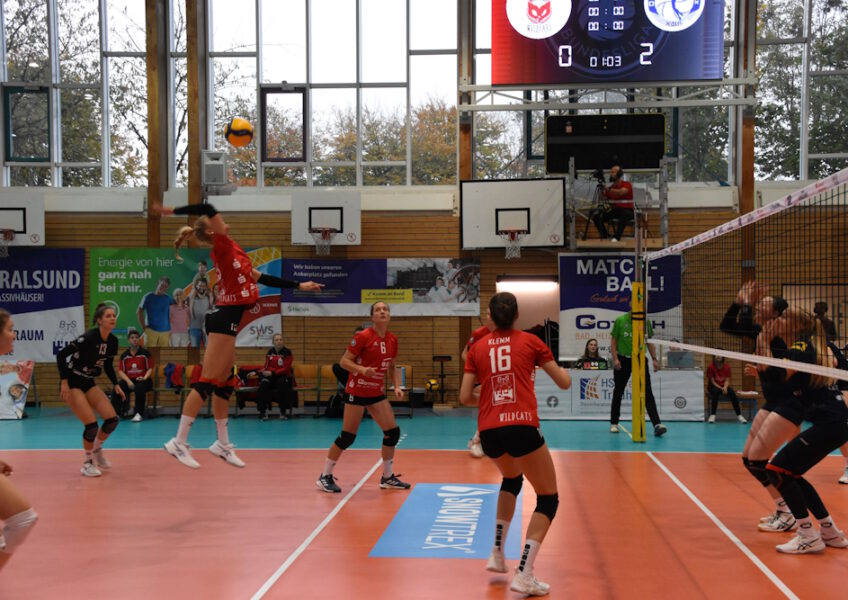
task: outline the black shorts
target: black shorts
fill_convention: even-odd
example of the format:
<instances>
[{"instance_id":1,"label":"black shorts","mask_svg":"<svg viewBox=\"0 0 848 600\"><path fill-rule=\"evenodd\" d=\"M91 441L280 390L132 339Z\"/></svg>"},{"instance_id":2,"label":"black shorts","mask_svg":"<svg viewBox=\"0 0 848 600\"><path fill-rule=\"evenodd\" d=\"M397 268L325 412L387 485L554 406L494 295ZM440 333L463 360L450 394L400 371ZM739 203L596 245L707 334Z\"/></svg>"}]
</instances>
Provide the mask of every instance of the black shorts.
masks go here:
<instances>
[{"instance_id":1,"label":"black shorts","mask_svg":"<svg viewBox=\"0 0 848 600\"><path fill-rule=\"evenodd\" d=\"M376 396L372 397L368 397L356 396L352 394L345 394L345 403L357 406L369 406L377 403L386 399L385 395Z\"/></svg>"},{"instance_id":2,"label":"black shorts","mask_svg":"<svg viewBox=\"0 0 848 600\"><path fill-rule=\"evenodd\" d=\"M800 426L804 419L804 406L801 399L789 395L785 395L776 402L772 403L771 412L775 412L795 425Z\"/></svg>"},{"instance_id":3,"label":"black shorts","mask_svg":"<svg viewBox=\"0 0 848 600\"><path fill-rule=\"evenodd\" d=\"M213 333L228 335L234 337L237 335L239 325L241 321L244 311L251 307L247 305L231 305L217 307L205 315L205 327L207 335Z\"/></svg>"},{"instance_id":4,"label":"black shorts","mask_svg":"<svg viewBox=\"0 0 848 600\"><path fill-rule=\"evenodd\" d=\"M803 431L784 446L771 461L774 466L796 475L802 475L818 463L831 452L848 442L848 423L845 418L813 425Z\"/></svg>"},{"instance_id":5,"label":"black shorts","mask_svg":"<svg viewBox=\"0 0 848 600\"><path fill-rule=\"evenodd\" d=\"M480 440L484 453L491 458L498 458L506 453L515 458L526 455L543 446L545 442L539 428L527 425L513 425L480 431Z\"/></svg>"},{"instance_id":6,"label":"black shorts","mask_svg":"<svg viewBox=\"0 0 848 600\"><path fill-rule=\"evenodd\" d=\"M97 385L94 379L73 374L72 374L68 378L68 385L70 389L78 389L85 393Z\"/></svg>"}]
</instances>

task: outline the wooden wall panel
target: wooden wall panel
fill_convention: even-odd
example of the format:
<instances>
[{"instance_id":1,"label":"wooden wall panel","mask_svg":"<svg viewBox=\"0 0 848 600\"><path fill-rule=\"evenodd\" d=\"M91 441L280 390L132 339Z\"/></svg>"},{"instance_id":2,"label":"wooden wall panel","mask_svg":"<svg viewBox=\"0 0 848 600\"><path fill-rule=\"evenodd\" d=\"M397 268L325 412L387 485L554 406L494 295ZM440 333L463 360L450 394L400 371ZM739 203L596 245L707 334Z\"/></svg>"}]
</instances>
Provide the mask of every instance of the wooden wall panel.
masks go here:
<instances>
[{"instance_id":1,"label":"wooden wall panel","mask_svg":"<svg viewBox=\"0 0 848 600\"><path fill-rule=\"evenodd\" d=\"M557 249L523 249L520 260L505 260L503 249L461 252L459 245L459 218L450 213L416 212L367 212L362 214L362 246L333 246L330 257L344 259L423 257L473 257L481 262L481 313L495 289L497 275L557 275ZM415 387L423 387L424 380L439 373L439 365L432 362L433 355L451 355L453 360L445 365L447 401L455 404L462 366L459 357L470 329L479 325L476 318L442 317L395 317L391 329L398 335L400 346L398 362L413 364ZM51 247L145 247L147 232L146 219L140 216L50 213L46 217L46 237ZM341 357L354 329L368 321L368 315L334 318L283 317L283 338L298 362L335 363ZM224 214L233 235L243 246L269 245L282 247L285 258L315 258L313 246L292 246L290 213L248 213L238 215ZM735 217L732 211L682 210L670 213L671 242L679 241ZM54 364L39 364L36 369L39 398L44 402L58 402L58 374ZM178 229L186 220L169 217L161 222L160 247L170 247ZM237 358L239 364L263 363L266 348L239 348ZM187 349L161 349L160 362L188 362L190 355ZM651 215L649 229L659 231L656 215ZM86 285L85 304L88 319L88 291Z\"/></svg>"}]
</instances>

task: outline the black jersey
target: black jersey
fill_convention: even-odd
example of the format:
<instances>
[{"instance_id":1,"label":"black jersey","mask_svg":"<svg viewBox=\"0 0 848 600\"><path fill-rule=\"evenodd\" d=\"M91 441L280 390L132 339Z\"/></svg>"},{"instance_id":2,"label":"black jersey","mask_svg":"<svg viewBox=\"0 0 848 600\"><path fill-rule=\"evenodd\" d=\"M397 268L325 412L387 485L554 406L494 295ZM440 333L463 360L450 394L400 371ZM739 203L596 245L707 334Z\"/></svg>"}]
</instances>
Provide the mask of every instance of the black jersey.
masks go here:
<instances>
[{"instance_id":1,"label":"black jersey","mask_svg":"<svg viewBox=\"0 0 848 600\"><path fill-rule=\"evenodd\" d=\"M736 336L756 339L759 334L762 330L762 326L753 322L753 307L749 305L741 305L734 303L729 307L720 324L720 331Z\"/></svg>"},{"instance_id":2,"label":"black jersey","mask_svg":"<svg viewBox=\"0 0 848 600\"><path fill-rule=\"evenodd\" d=\"M94 380L103 370L113 384L118 384L114 369L113 360L118 351L118 339L110 333L105 341L101 338L99 328L90 329L63 348L57 354L57 362L61 378L68 379L72 374Z\"/></svg>"},{"instance_id":3,"label":"black jersey","mask_svg":"<svg viewBox=\"0 0 848 600\"><path fill-rule=\"evenodd\" d=\"M787 379L787 386L795 396L801 398L803 402L805 419L815 424L839 420L848 419L848 410L841 392L836 384L828 387L824 386L814 388L810 386L811 374L798 371ZM816 347L809 338L804 338L794 343L788 352L787 358L794 361L817 365L817 356Z\"/></svg>"}]
</instances>

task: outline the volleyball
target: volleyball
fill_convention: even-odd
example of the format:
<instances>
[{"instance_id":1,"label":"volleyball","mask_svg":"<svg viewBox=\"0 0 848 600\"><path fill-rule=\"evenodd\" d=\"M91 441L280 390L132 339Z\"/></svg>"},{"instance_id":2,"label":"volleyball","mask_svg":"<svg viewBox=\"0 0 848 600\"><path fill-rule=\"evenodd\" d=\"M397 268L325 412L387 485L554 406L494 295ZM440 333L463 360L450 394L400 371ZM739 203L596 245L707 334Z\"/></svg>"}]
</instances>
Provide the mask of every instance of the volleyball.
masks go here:
<instances>
[{"instance_id":1,"label":"volleyball","mask_svg":"<svg viewBox=\"0 0 848 600\"><path fill-rule=\"evenodd\" d=\"M245 146L251 142L253 137L253 127L248 120L239 117L233 117L227 124L225 128L224 135L227 141L235 147L241 147Z\"/></svg>"},{"instance_id":2,"label":"volleyball","mask_svg":"<svg viewBox=\"0 0 848 600\"><path fill-rule=\"evenodd\" d=\"M435 378L431 378L427 380L425 386L426 390L430 392L434 392L439 390L439 381Z\"/></svg>"}]
</instances>

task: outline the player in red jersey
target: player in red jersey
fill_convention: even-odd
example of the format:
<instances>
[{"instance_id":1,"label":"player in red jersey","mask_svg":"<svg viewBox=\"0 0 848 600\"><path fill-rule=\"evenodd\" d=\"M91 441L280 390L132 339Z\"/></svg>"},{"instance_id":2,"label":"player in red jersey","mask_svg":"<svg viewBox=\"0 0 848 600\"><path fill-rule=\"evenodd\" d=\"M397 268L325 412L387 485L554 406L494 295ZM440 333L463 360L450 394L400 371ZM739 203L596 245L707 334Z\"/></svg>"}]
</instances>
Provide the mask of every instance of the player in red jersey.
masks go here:
<instances>
[{"instance_id":1,"label":"player in red jersey","mask_svg":"<svg viewBox=\"0 0 848 600\"><path fill-rule=\"evenodd\" d=\"M320 291L323 285L318 283L289 281L260 272L252 266L249 256L229 235L229 226L211 204L195 204L177 208L154 205L150 212L161 215L198 215L194 225L181 228L174 243L176 251L193 236L199 242L212 245L211 255L217 275L215 309L206 314L205 323L208 339L203 364L203 371L200 381L193 386L185 401L176 437L165 443L165 450L187 467L199 468L199 464L192 456L187 442L189 430L205 400L211 395L218 439L208 448L212 454L237 467L244 467L245 463L236 455L228 436L228 401L234 389L235 339L243 313L257 302L259 295L257 283L277 288L295 288L306 291Z\"/></svg>"},{"instance_id":2,"label":"player in red jersey","mask_svg":"<svg viewBox=\"0 0 848 600\"><path fill-rule=\"evenodd\" d=\"M483 451L491 458L502 474L502 482L498 499L495 528L495 543L487 564L487 570L503 573L507 571L502 547L515 510L516 498L522 487L524 473L537 493L537 505L528 525L521 559L510 587L514 591L530 595L546 595L550 585L537 580L533 572L535 557L557 511L558 501L556 474L551 456L540 431L534 385L536 366L540 366L561 389L568 389L571 384L570 373L557 365L550 350L538 337L512 328L518 314L517 300L512 293L503 292L491 297L489 311L496 329L473 345L469 352L460 389L460 401L467 406L475 404L473 391L476 379L481 383L478 424Z\"/></svg>"},{"instance_id":3,"label":"player in red jersey","mask_svg":"<svg viewBox=\"0 0 848 600\"><path fill-rule=\"evenodd\" d=\"M387 303L378 300L371 307L371 318L373 325L355 334L340 361L340 366L350 373L345 390L345 400L342 431L329 449L324 469L316 482L319 489L329 493L338 493L342 490L335 482L333 470L343 451L353 444L366 408L384 433L382 448L383 468L380 487L384 489L409 489L411 485L402 481L393 473L393 458L400 434L390 403L384 394L384 381L387 372L393 384L395 399L402 400L404 396L400 372L394 367L398 349L397 337L389 331L390 311Z\"/></svg>"},{"instance_id":4,"label":"player in red jersey","mask_svg":"<svg viewBox=\"0 0 848 600\"><path fill-rule=\"evenodd\" d=\"M487 314L485 320L481 319L482 325L473 331L466 345L461 354L462 363L464 364L467 359L468 353L473 344L489 334L495 327L487 308ZM478 458L482 458L484 455L480 441L479 432L478 428L468 443L468 448L472 457ZM474 389L477 398L479 398L479 383Z\"/></svg>"},{"instance_id":5,"label":"player in red jersey","mask_svg":"<svg viewBox=\"0 0 848 600\"><path fill-rule=\"evenodd\" d=\"M12 475L13 471L10 465L0 459L0 519L3 523L0 533L0 571L7 562L16 548L22 544L37 521L38 516L28 501L7 478ZM11 315L5 310L0 308L0 356L12 352L16 335Z\"/></svg>"}]
</instances>

